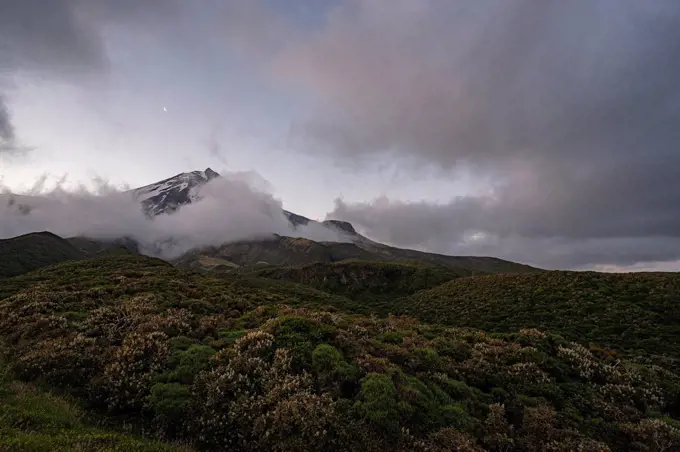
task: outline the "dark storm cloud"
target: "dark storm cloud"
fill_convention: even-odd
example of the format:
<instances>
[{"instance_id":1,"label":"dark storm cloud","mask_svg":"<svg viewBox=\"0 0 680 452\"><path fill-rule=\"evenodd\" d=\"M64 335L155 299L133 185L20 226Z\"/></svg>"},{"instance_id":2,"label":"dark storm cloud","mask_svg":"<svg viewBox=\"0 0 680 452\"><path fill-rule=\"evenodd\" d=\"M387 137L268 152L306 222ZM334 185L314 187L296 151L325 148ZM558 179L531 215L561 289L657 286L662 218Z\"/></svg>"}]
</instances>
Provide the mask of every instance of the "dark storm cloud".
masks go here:
<instances>
[{"instance_id":1,"label":"dark storm cloud","mask_svg":"<svg viewBox=\"0 0 680 452\"><path fill-rule=\"evenodd\" d=\"M0 2L0 51L1 57L0 66L6 69L27 69L74 75L79 73L106 68L107 60L102 34L107 26L116 25L149 27L169 18L177 11L174 0L152 1L113 0L25 0L15 1L7 0Z\"/></svg>"},{"instance_id":2,"label":"dark storm cloud","mask_svg":"<svg viewBox=\"0 0 680 452\"><path fill-rule=\"evenodd\" d=\"M97 31L79 14L78 7L81 2L72 0L22 0L20 1L3 1L0 5L0 39L2 43L2 66L11 69L17 68L26 69L69 71L100 66L105 61L101 39Z\"/></svg>"},{"instance_id":3,"label":"dark storm cloud","mask_svg":"<svg viewBox=\"0 0 680 452\"><path fill-rule=\"evenodd\" d=\"M7 106L2 96L0 96L0 143L10 143L14 141L15 135L14 128L10 120L10 114Z\"/></svg>"},{"instance_id":4,"label":"dark storm cloud","mask_svg":"<svg viewBox=\"0 0 680 452\"><path fill-rule=\"evenodd\" d=\"M174 0L154 1L114 0L1 0L0 5L0 78L17 70L36 74L44 78L56 78L64 80L78 80L78 77L100 76L106 73L108 62L102 35L107 26L142 26L148 28L163 20L167 20L176 10ZM0 151L10 149L19 150L9 110L0 91Z\"/></svg>"},{"instance_id":5,"label":"dark storm cloud","mask_svg":"<svg viewBox=\"0 0 680 452\"><path fill-rule=\"evenodd\" d=\"M532 249L532 260L546 266L680 259L677 241L680 236L680 2L674 0L647 2L620 0L422 1L356 0L334 7L312 32L282 37L267 63L279 79L314 94L317 104L311 116L296 123L294 139L298 146L317 153L326 152L341 161L357 161L377 155L407 157L412 164L437 165L443 170L464 168L495 181L494 195L457 199L442 205L380 201L361 205L340 205L330 216L353 220L371 236L397 244L526 258L521 249ZM476 231L487 241L465 239Z\"/></svg>"}]
</instances>

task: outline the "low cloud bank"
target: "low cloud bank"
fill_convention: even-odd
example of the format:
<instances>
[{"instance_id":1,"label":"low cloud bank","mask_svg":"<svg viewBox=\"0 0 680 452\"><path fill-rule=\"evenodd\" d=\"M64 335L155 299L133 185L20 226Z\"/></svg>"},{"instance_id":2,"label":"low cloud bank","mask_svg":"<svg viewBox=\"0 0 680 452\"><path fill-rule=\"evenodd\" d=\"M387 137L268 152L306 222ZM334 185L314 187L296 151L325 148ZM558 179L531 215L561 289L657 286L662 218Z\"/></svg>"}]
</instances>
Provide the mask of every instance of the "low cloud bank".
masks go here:
<instances>
[{"instance_id":1,"label":"low cloud bank","mask_svg":"<svg viewBox=\"0 0 680 452\"><path fill-rule=\"evenodd\" d=\"M224 173L218 178L200 187L200 201L182 207L172 215L160 215L150 220L143 212L139 203L130 192L117 190L99 181L95 189L64 190L59 184L55 189L41 193L17 194L6 191L0 195L0 238L8 238L31 232L49 231L63 237L83 236L105 240L128 237L139 242L143 253L172 259L195 247L215 246L236 241L268 238L275 234L303 237L319 241L349 241L344 235L315 223L294 229L284 215L281 202L268 193L256 187L252 178L244 178L240 173Z\"/></svg>"}]
</instances>

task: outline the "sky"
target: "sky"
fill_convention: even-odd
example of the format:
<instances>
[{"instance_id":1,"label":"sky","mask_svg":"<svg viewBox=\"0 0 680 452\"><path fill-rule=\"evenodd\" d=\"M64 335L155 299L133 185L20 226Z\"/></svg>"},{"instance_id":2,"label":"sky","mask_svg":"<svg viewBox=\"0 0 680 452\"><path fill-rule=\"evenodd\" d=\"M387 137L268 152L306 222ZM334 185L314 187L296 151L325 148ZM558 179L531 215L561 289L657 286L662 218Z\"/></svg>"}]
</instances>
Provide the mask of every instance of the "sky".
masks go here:
<instances>
[{"instance_id":1,"label":"sky","mask_svg":"<svg viewBox=\"0 0 680 452\"><path fill-rule=\"evenodd\" d=\"M298 0L162 0L143 2L131 0L0 0L0 183L8 190L23 193L41 181L70 190L99 181L113 187L137 187L183 172L210 167L226 175L250 172L267 181L267 199L310 218L347 220L372 239L399 246L449 254L490 255L550 268L680 271L680 23L680 4L675 0L575 0L568 2L553 0Z\"/></svg>"}]
</instances>

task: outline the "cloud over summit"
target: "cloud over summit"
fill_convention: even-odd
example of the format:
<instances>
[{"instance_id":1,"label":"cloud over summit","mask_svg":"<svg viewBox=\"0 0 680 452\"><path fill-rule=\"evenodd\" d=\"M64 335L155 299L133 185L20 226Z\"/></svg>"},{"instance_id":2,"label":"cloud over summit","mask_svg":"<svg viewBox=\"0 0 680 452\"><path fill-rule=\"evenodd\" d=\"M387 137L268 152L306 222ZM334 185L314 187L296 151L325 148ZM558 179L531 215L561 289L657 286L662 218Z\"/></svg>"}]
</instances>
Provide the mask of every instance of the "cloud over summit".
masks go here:
<instances>
[{"instance_id":1,"label":"cloud over summit","mask_svg":"<svg viewBox=\"0 0 680 452\"><path fill-rule=\"evenodd\" d=\"M200 188L200 200L182 207L170 215L163 214L150 219L144 214L140 204L129 191L120 191L100 181L94 189L65 190L59 186L46 192L39 180L31 194L14 194L6 191L0 195L0 239L27 233L46 230L64 237L82 236L105 240L126 237L139 241L143 252L168 258L175 257L195 247L216 246L234 241L269 238L274 234L302 237L323 241L346 241L344 236L315 223L293 230L283 212L281 202L262 189L266 182L259 175L252 173L223 173L222 177L214 179Z\"/></svg>"},{"instance_id":2,"label":"cloud over summit","mask_svg":"<svg viewBox=\"0 0 680 452\"><path fill-rule=\"evenodd\" d=\"M266 60L272 74L282 82L313 95L315 102L307 117L299 118L293 130L293 142L311 151L328 154L339 161L358 161L379 156L385 159L404 158L411 164L436 166L445 171L459 168L495 181L493 194L456 198L444 203L407 203L386 199L358 204L339 203L330 216L352 220L369 235L398 245L435 247L450 252L488 253L510 258L528 258L517 250L529 244L535 254L531 261L548 266L578 266L596 264L629 264L644 260L680 259L680 179L676 175L680 162L680 4L674 1L642 2L626 0L571 1L454 1L394 2L370 0L336 3L309 33L283 36ZM461 239L475 233L485 238L473 243Z\"/></svg>"}]
</instances>

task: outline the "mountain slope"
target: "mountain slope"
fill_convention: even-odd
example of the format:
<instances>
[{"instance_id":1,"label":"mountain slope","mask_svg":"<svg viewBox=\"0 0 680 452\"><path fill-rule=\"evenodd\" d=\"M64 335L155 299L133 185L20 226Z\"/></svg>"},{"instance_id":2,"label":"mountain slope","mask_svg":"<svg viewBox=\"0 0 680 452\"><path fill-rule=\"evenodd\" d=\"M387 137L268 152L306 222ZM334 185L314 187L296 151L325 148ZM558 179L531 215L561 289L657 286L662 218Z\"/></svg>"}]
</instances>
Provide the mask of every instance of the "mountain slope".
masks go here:
<instances>
[{"instance_id":1,"label":"mountain slope","mask_svg":"<svg viewBox=\"0 0 680 452\"><path fill-rule=\"evenodd\" d=\"M220 175L210 168L208 168L204 171L195 171L188 173L182 173L172 177L146 186L131 190L131 194L140 202L144 211L150 216L154 216L167 213L172 213L182 206L194 202L200 198L199 191L202 186Z\"/></svg>"},{"instance_id":2,"label":"mountain slope","mask_svg":"<svg viewBox=\"0 0 680 452\"><path fill-rule=\"evenodd\" d=\"M229 243L221 246L192 250L174 261L180 267L198 270L205 269L229 270L235 267L259 265L293 266L317 263L329 263L353 260L376 262L419 263L446 267L460 276L493 273L521 273L541 271L532 267L491 257L462 257L441 255L411 250L404 250L374 243L367 244L360 239L354 242L317 242L303 238L275 236L270 239Z\"/></svg>"},{"instance_id":3,"label":"mountain slope","mask_svg":"<svg viewBox=\"0 0 680 452\"><path fill-rule=\"evenodd\" d=\"M450 256L392 247L375 242L357 232L351 223L339 220L329 220L318 222L284 209L283 213L293 227L292 236L295 230L312 224L325 227L341 234L350 243L334 242L320 243L305 239L274 237L270 240L245 241L206 249L199 252L192 251L178 260L181 265L188 268L225 270L231 267L252 265L263 262L272 265L298 265L316 262L333 262L348 259L357 259L379 261L417 261L437 265L444 265L461 270L465 269L471 274L510 272L532 272L540 269L495 258L470 256L462 257ZM183 205L199 201L201 186L221 176L209 168L204 171L196 171L181 174L147 186L132 190L133 195L140 201L145 211L151 216L172 213Z\"/></svg>"},{"instance_id":4,"label":"mountain slope","mask_svg":"<svg viewBox=\"0 0 680 452\"><path fill-rule=\"evenodd\" d=\"M519 275L491 275L457 279L430 290L420 292L395 302L398 312L413 315L425 320L454 326L479 328L491 331L508 332L523 328L548 329L571 340L596 342L617 349L644 351L650 354L665 354L680 360L680 273L638 273L612 274L589 272L549 271Z\"/></svg>"},{"instance_id":5,"label":"mountain slope","mask_svg":"<svg viewBox=\"0 0 680 452\"><path fill-rule=\"evenodd\" d=\"M272 239L229 243L220 246L194 250L187 253L174 261L178 266L198 270L207 266L202 264L206 258L223 262L226 266L235 267L259 265L272 265L279 266L302 265L314 262L333 262L350 258L372 259L372 255L351 243L317 242L304 238L273 235Z\"/></svg>"},{"instance_id":6,"label":"mountain slope","mask_svg":"<svg viewBox=\"0 0 680 452\"><path fill-rule=\"evenodd\" d=\"M78 260L86 258L86 255L64 239L48 232L36 232L8 239L0 240L0 278L14 276L61 262L69 260Z\"/></svg>"},{"instance_id":7,"label":"mountain slope","mask_svg":"<svg viewBox=\"0 0 680 452\"><path fill-rule=\"evenodd\" d=\"M94 257L106 253L130 253L139 254L139 244L131 238L123 238L112 240L96 240L81 236L69 238L66 240L88 257Z\"/></svg>"},{"instance_id":8,"label":"mountain slope","mask_svg":"<svg viewBox=\"0 0 680 452\"><path fill-rule=\"evenodd\" d=\"M417 263L346 260L339 262L325 263L319 262L302 266L288 267L270 267L251 271L247 276L293 282L310 286L322 291L348 298L352 303L346 302L344 308L353 312L386 315L394 310L394 300L417 292L435 287L463 275L449 267Z\"/></svg>"}]
</instances>

